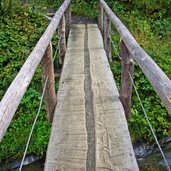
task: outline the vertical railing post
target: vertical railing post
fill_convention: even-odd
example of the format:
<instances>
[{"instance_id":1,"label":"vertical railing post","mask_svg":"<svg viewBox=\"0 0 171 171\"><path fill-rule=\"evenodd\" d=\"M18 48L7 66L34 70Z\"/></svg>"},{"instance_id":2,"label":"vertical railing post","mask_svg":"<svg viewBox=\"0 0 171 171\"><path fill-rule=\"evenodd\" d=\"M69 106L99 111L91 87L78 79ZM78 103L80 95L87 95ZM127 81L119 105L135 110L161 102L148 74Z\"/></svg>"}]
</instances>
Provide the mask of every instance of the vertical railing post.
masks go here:
<instances>
[{"instance_id":1,"label":"vertical railing post","mask_svg":"<svg viewBox=\"0 0 171 171\"><path fill-rule=\"evenodd\" d=\"M123 105L125 112L126 117L128 118L130 116L131 112L131 107L132 89L132 82L130 76L134 76L133 75L134 70L133 59L130 54L123 40L122 39L120 43L121 55L121 80L120 95L120 99Z\"/></svg>"},{"instance_id":2,"label":"vertical railing post","mask_svg":"<svg viewBox=\"0 0 171 171\"><path fill-rule=\"evenodd\" d=\"M98 26L102 34L103 34L103 7L100 1L99 0L98 7Z\"/></svg>"},{"instance_id":3,"label":"vertical railing post","mask_svg":"<svg viewBox=\"0 0 171 171\"><path fill-rule=\"evenodd\" d=\"M66 22L66 35L65 33L66 37L66 41L68 38L71 26L71 4L70 4L65 12Z\"/></svg>"},{"instance_id":4,"label":"vertical railing post","mask_svg":"<svg viewBox=\"0 0 171 171\"><path fill-rule=\"evenodd\" d=\"M104 31L104 36L103 34L104 38L103 36L104 40L104 47L108 58L109 62L112 62L111 47L111 41L110 36L111 28L111 24L109 16L105 13L104 16L104 29L103 27Z\"/></svg>"},{"instance_id":5,"label":"vertical railing post","mask_svg":"<svg viewBox=\"0 0 171 171\"><path fill-rule=\"evenodd\" d=\"M60 22L58 30L59 40L58 44L59 42L59 63L60 67L62 67L64 60L64 58L66 50L66 45L65 30L65 16L63 15Z\"/></svg>"},{"instance_id":6,"label":"vertical railing post","mask_svg":"<svg viewBox=\"0 0 171 171\"><path fill-rule=\"evenodd\" d=\"M55 91L55 87L54 70L52 56L52 45L50 44L47 48L41 62L42 66L42 72L43 82L45 81L48 76L48 81L46 86L45 95L45 103L48 116L49 121L52 122L54 113L54 110L56 105L57 99Z\"/></svg>"}]
</instances>

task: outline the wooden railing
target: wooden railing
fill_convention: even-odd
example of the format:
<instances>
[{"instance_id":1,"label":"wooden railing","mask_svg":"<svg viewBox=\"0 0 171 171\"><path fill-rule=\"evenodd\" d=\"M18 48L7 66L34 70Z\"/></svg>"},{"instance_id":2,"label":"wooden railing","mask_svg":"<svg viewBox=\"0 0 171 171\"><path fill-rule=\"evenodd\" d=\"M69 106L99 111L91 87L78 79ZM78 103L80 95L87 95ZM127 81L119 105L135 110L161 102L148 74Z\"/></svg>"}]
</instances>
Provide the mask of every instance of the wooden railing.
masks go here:
<instances>
[{"instance_id":1,"label":"wooden railing","mask_svg":"<svg viewBox=\"0 0 171 171\"><path fill-rule=\"evenodd\" d=\"M127 118L128 117L130 113L131 104L132 84L131 79L129 73L132 75L133 73L133 69L132 58L136 61L149 81L160 98L171 116L171 81L160 68L153 60L140 46L128 30L119 19L108 6L104 1L105 0L100 0L99 5L99 9L98 24L104 38L104 46L110 62L111 60L111 56L110 27L110 22L114 25L116 29L119 33L121 37L121 42L120 42L122 65L121 63L122 69L121 79L120 98L124 107Z\"/></svg>"},{"instance_id":2,"label":"wooden railing","mask_svg":"<svg viewBox=\"0 0 171 171\"><path fill-rule=\"evenodd\" d=\"M46 30L27 59L19 72L13 81L2 99L0 103L0 141L1 141L17 109L24 94L32 79L37 68L42 60L43 74L44 78L48 77L48 81L46 90L45 95L45 101L49 119L51 122L53 118L54 109L57 100L54 85L54 71L52 59L52 53L51 40L58 27L59 35L59 61L62 66L66 48L66 37L68 37L71 23L71 13L70 6L71 0L65 0L64 2L54 16ZM65 21L66 18L66 23Z\"/></svg>"}]
</instances>

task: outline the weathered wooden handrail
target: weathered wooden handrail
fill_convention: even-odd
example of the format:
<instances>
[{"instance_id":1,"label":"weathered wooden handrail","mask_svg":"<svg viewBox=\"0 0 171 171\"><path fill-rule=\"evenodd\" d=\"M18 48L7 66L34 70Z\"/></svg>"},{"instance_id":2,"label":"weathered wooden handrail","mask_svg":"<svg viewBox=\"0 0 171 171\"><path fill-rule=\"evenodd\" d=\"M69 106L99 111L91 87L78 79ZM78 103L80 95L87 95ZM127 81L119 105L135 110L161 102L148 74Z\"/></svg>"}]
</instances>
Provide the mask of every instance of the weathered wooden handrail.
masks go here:
<instances>
[{"instance_id":1,"label":"weathered wooden handrail","mask_svg":"<svg viewBox=\"0 0 171 171\"><path fill-rule=\"evenodd\" d=\"M153 60L140 46L135 39L124 25L103 0L100 0L99 9L100 9L99 14L103 14L102 10L104 10L119 33L124 43L132 57L138 64L149 81L160 98L167 109L170 115L171 115L171 81L166 75L160 68ZM102 16L99 16L100 21L99 22L99 27L102 31L102 25L101 21L103 21ZM121 96L125 96L125 94L121 94Z\"/></svg>"},{"instance_id":2,"label":"weathered wooden handrail","mask_svg":"<svg viewBox=\"0 0 171 171\"><path fill-rule=\"evenodd\" d=\"M38 66L41 61L43 56L45 57L43 58L49 58L49 55L44 53L48 51L51 51L47 49L50 44L51 40L59 25L60 21L66 10L69 12L71 10L67 10L70 4L71 0L65 0L64 2L58 10L44 33L31 53L27 59L19 72L13 81L2 99L0 103L0 141L1 141L14 115L23 96L26 91L27 88L31 81ZM54 73L49 72L53 72L52 67L51 65L49 68L52 68L47 72L53 76ZM53 80L51 76L50 75L49 79L53 84ZM54 95L54 87L53 89L51 84L52 91ZM44 59L44 64L46 63L45 60L49 61L48 59ZM70 18L71 14L67 14ZM68 25L70 25L70 21L68 21ZM46 73L45 69L44 68L44 73ZM51 96L51 94L48 95Z\"/></svg>"}]
</instances>

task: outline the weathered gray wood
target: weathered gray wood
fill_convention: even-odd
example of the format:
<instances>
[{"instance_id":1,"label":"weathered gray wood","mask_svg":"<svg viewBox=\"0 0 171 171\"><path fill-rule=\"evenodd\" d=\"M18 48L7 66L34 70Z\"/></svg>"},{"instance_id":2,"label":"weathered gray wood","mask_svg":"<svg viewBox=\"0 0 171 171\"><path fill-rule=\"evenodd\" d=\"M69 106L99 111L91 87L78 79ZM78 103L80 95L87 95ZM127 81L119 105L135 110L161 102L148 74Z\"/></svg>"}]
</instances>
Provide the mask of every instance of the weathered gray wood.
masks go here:
<instances>
[{"instance_id":1,"label":"weathered gray wood","mask_svg":"<svg viewBox=\"0 0 171 171\"><path fill-rule=\"evenodd\" d=\"M121 55L121 80L120 95L120 99L123 105L125 112L126 117L128 118L130 116L131 112L131 106L132 88L132 82L130 77L131 76L129 75L133 76L134 69L133 60L128 50L123 41L122 39L120 43ZM130 72L130 75L129 74Z\"/></svg>"},{"instance_id":2,"label":"weathered gray wood","mask_svg":"<svg viewBox=\"0 0 171 171\"><path fill-rule=\"evenodd\" d=\"M52 128L51 135L46 157L45 171L51 171L56 170L61 171L65 170L74 171L102 171L106 170L121 171L139 171L133 150L128 129L123 107L119 99L119 94L114 81L113 77L103 45L103 39L97 25L88 25L86 30L84 25L74 25L71 30L68 42L68 46L63 67L58 94L58 103L55 111Z\"/></svg>"},{"instance_id":3,"label":"weathered gray wood","mask_svg":"<svg viewBox=\"0 0 171 171\"><path fill-rule=\"evenodd\" d=\"M103 34L104 42L104 47L106 51L106 52L109 62L112 62L111 47L111 41L110 37L111 27L111 23L109 17L105 12L104 14L104 30Z\"/></svg>"},{"instance_id":4,"label":"weathered gray wood","mask_svg":"<svg viewBox=\"0 0 171 171\"><path fill-rule=\"evenodd\" d=\"M102 34L103 34L103 7L101 3L99 1L98 6L98 26Z\"/></svg>"},{"instance_id":5,"label":"weathered gray wood","mask_svg":"<svg viewBox=\"0 0 171 171\"><path fill-rule=\"evenodd\" d=\"M0 140L1 142L2 138L6 131L12 119L25 92L33 77L37 67L39 64L50 42L52 37L56 30L62 17L70 2L70 0L66 0L56 13L46 30L42 36L24 64L18 74L14 80L11 84L1 101L0 104Z\"/></svg>"},{"instance_id":6,"label":"weathered gray wood","mask_svg":"<svg viewBox=\"0 0 171 171\"><path fill-rule=\"evenodd\" d=\"M60 24L58 29L59 41L59 62L60 68L63 64L66 51L66 44L65 29L65 24L66 26L65 21L65 16L63 15L61 19Z\"/></svg>"},{"instance_id":7,"label":"weathered gray wood","mask_svg":"<svg viewBox=\"0 0 171 171\"><path fill-rule=\"evenodd\" d=\"M71 26L71 5L69 5L65 13L66 21L66 32L65 30L66 34L66 41L68 38Z\"/></svg>"},{"instance_id":8,"label":"weathered gray wood","mask_svg":"<svg viewBox=\"0 0 171 171\"><path fill-rule=\"evenodd\" d=\"M64 171L62 170L71 171L79 171L86 170L87 146L87 136L85 116L85 104L84 81L85 78L84 73L84 40L85 26L80 25L75 27L79 30L79 35L76 36L75 32L72 28L70 34L68 41L68 46L64 61L63 70L60 81L60 84L57 96L58 96L58 101L54 115L50 139L46 155L46 161L44 171ZM77 41L72 41L76 38Z\"/></svg>"},{"instance_id":9,"label":"weathered gray wood","mask_svg":"<svg viewBox=\"0 0 171 171\"><path fill-rule=\"evenodd\" d=\"M46 86L45 95L44 95L46 107L47 112L49 121L51 122L53 121L53 117L54 111L56 105L57 99L55 91L55 85L54 87L55 82L54 75L54 68L52 58L52 47L51 42L50 44L47 48L41 62L42 66L42 70L43 84L46 79L48 76L48 81Z\"/></svg>"},{"instance_id":10,"label":"weathered gray wood","mask_svg":"<svg viewBox=\"0 0 171 171\"><path fill-rule=\"evenodd\" d=\"M139 171L138 166L135 157L131 142L123 107L119 99L119 94L108 62L105 50L101 47L103 43L101 35L96 25L88 25L88 39L90 58L90 67L92 82L93 100L95 120L95 132L96 140L95 138L96 146L96 169L94 170L101 171L107 170L118 171ZM99 44L95 44L96 41Z\"/></svg>"},{"instance_id":11,"label":"weathered gray wood","mask_svg":"<svg viewBox=\"0 0 171 171\"><path fill-rule=\"evenodd\" d=\"M112 22L117 30L120 34L125 44L133 58L138 64L144 73L156 92L160 98L167 109L170 115L171 115L171 81L166 75L154 61L140 46L135 39L128 30L119 19L112 11L103 0L100 0L100 1L103 5L104 8L106 12L109 16Z\"/></svg>"}]
</instances>

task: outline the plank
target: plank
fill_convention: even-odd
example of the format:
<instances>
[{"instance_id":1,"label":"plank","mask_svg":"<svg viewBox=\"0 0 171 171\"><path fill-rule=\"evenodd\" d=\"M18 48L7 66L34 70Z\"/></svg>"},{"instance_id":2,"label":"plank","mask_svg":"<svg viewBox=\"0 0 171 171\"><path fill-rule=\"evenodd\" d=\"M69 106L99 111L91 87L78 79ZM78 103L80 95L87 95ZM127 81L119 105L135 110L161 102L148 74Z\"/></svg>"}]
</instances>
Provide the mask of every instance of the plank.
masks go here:
<instances>
[{"instance_id":1,"label":"plank","mask_svg":"<svg viewBox=\"0 0 171 171\"><path fill-rule=\"evenodd\" d=\"M107 58L106 54L104 49L98 49L100 48L95 49L90 47L91 70L92 82L93 97L94 109L95 121L96 143L96 170L101 171L108 170L112 170L116 171L125 170L135 171L139 170L138 167L133 150L124 111L123 107L119 99L119 95ZM94 41L93 35L100 38L95 40L101 44L103 44L100 33L97 29L91 29L92 25L88 25L88 30L89 44L92 44Z\"/></svg>"},{"instance_id":2,"label":"plank","mask_svg":"<svg viewBox=\"0 0 171 171\"><path fill-rule=\"evenodd\" d=\"M60 170L58 171L67 170L86 170L87 146L87 137L85 115L85 105L84 82L84 38L85 26L81 25L73 26L79 33L78 35L71 27L71 30L68 41L68 48L65 57L64 64L60 81L60 85L58 93L58 101L54 116L52 128L51 135L46 158L45 171ZM73 51L76 47L78 48L77 51Z\"/></svg>"},{"instance_id":3,"label":"plank","mask_svg":"<svg viewBox=\"0 0 171 171\"><path fill-rule=\"evenodd\" d=\"M60 171L67 170L81 171L110 170L124 170L137 171L138 169L137 163L134 154L130 138L126 120L123 107L119 99L119 94L115 83L113 77L104 48L103 41L100 31L96 25L91 24L87 26L83 25L73 25L68 40L68 46L64 62L58 94L58 103L55 111L51 134L47 152L45 167L45 171L51 171L56 170Z\"/></svg>"}]
</instances>

